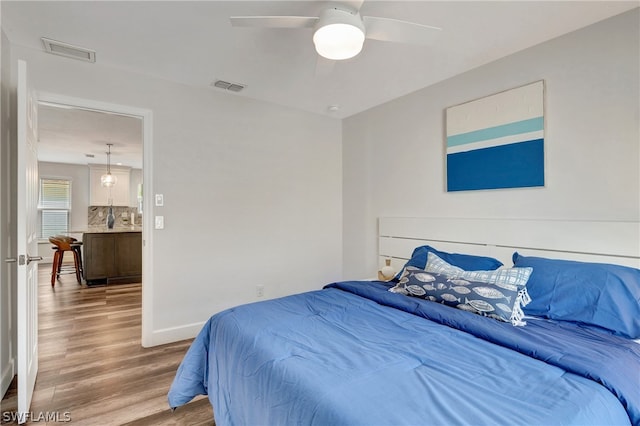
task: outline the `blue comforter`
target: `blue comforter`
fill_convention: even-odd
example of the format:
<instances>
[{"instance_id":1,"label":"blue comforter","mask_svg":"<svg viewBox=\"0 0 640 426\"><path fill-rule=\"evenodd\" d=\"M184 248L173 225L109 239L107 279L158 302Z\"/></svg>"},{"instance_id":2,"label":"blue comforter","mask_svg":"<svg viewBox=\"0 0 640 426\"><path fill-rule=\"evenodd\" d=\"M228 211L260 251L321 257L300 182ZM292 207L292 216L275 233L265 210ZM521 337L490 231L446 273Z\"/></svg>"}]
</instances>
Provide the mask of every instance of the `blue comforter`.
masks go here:
<instances>
[{"instance_id":1,"label":"blue comforter","mask_svg":"<svg viewBox=\"0 0 640 426\"><path fill-rule=\"evenodd\" d=\"M388 285L380 282L344 282L333 284L322 290L237 307L214 315L205 325L185 356L169 392L169 405L176 408L200 394L209 395L217 425L334 425L519 424L640 425L640 346L626 339L572 324L530 319L526 327L517 327L436 303L388 292Z\"/></svg>"}]
</instances>

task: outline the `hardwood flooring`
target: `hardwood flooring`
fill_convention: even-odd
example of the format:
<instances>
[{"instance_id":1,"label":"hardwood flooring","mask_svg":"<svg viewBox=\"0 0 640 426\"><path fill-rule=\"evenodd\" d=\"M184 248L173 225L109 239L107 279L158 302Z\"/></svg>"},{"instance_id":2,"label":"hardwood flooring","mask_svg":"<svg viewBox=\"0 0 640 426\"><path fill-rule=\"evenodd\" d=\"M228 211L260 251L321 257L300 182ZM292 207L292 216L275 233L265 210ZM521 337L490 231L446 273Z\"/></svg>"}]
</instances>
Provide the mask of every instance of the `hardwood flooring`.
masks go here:
<instances>
[{"instance_id":1,"label":"hardwood flooring","mask_svg":"<svg viewBox=\"0 0 640 426\"><path fill-rule=\"evenodd\" d=\"M59 425L65 420L76 425L213 425L213 413L207 398L202 396L172 413L168 407L166 396L178 366L190 344L191 340L150 348L143 348L140 343L141 329L141 284L131 284L90 287L78 285L73 275L62 276L53 290L50 285L50 265L41 265L39 280L39 372L30 412L41 419L26 424ZM15 412L17 404L14 382L2 401L2 424L7 423L7 413ZM43 415L56 415L58 421L43 421Z\"/></svg>"}]
</instances>

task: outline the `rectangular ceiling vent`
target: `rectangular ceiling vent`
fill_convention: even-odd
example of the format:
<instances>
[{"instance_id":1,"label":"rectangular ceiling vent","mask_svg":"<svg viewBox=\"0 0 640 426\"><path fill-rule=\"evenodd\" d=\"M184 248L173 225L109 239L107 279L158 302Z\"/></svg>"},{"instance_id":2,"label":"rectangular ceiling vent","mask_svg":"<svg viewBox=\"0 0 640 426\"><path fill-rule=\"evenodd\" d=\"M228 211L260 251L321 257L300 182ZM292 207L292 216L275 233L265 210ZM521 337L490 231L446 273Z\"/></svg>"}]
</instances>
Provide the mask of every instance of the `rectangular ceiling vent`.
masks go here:
<instances>
[{"instance_id":1,"label":"rectangular ceiling vent","mask_svg":"<svg viewBox=\"0 0 640 426\"><path fill-rule=\"evenodd\" d=\"M95 62L95 51L93 50L50 39L43 37L41 39L43 43L45 51L52 54L85 61L93 63Z\"/></svg>"},{"instance_id":2,"label":"rectangular ceiling vent","mask_svg":"<svg viewBox=\"0 0 640 426\"><path fill-rule=\"evenodd\" d=\"M235 92L239 92L245 88L246 86L241 84L233 83L221 80L217 80L212 83L212 86L218 88Z\"/></svg>"}]
</instances>

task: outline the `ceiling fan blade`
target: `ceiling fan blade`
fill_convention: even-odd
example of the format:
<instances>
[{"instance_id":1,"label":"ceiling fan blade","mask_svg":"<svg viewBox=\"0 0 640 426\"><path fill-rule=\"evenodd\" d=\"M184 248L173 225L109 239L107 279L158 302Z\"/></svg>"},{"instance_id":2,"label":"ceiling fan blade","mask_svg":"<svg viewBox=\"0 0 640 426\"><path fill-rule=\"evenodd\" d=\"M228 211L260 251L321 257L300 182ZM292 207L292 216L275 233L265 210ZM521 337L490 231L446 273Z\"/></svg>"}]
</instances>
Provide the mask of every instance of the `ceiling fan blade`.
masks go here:
<instances>
[{"instance_id":1,"label":"ceiling fan blade","mask_svg":"<svg viewBox=\"0 0 640 426\"><path fill-rule=\"evenodd\" d=\"M237 27L271 28L309 28L313 27L319 18L317 17L291 16L232 16L230 19L231 25Z\"/></svg>"},{"instance_id":2,"label":"ceiling fan blade","mask_svg":"<svg viewBox=\"0 0 640 426\"><path fill-rule=\"evenodd\" d=\"M359 11L362 6L364 2L364 0L342 0L340 3L349 7L356 11Z\"/></svg>"},{"instance_id":3,"label":"ceiling fan blade","mask_svg":"<svg viewBox=\"0 0 640 426\"><path fill-rule=\"evenodd\" d=\"M440 33L441 28L388 18L384 18L364 16L363 20L366 30L366 38L383 41L409 43L407 44L428 45L433 43Z\"/></svg>"}]
</instances>

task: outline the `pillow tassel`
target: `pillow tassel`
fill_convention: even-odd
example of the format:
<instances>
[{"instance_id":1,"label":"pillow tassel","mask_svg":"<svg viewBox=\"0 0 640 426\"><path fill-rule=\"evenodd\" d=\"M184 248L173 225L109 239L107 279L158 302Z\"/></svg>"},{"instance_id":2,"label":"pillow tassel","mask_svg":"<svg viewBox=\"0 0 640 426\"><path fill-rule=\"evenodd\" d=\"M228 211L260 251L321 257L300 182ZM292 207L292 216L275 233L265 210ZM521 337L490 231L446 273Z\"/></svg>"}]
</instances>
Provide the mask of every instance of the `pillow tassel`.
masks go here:
<instances>
[{"instance_id":1,"label":"pillow tassel","mask_svg":"<svg viewBox=\"0 0 640 426\"><path fill-rule=\"evenodd\" d=\"M519 291L516 300L512 309L512 314L510 318L511 321L514 326L525 326L527 322L523 320L524 314L522 307L527 305L531 300L525 287Z\"/></svg>"},{"instance_id":2,"label":"pillow tassel","mask_svg":"<svg viewBox=\"0 0 640 426\"><path fill-rule=\"evenodd\" d=\"M526 287L521 290L520 290L518 294L518 298L520 298L521 304L521 306L525 306L531 302L531 299L527 291Z\"/></svg>"}]
</instances>

